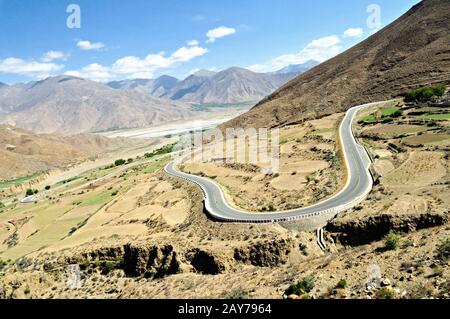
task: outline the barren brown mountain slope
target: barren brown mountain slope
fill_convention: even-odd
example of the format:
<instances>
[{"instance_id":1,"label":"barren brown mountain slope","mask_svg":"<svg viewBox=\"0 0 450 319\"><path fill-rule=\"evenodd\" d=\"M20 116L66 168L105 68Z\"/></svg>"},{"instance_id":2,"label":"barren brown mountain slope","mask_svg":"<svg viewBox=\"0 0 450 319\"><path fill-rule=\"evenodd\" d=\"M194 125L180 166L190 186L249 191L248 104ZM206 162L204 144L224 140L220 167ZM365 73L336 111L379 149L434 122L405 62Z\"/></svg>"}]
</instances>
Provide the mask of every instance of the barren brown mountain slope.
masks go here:
<instances>
[{"instance_id":1,"label":"barren brown mountain slope","mask_svg":"<svg viewBox=\"0 0 450 319\"><path fill-rule=\"evenodd\" d=\"M131 143L136 143L131 140L123 138L116 138L112 139L96 135L88 134L81 134L69 136L37 134L10 126L0 125L0 160L3 162L0 166L0 179L8 179L20 177L40 171L44 171L58 167L62 167L68 164L81 160L85 160L110 150L125 146Z\"/></svg>"},{"instance_id":2,"label":"barren brown mountain slope","mask_svg":"<svg viewBox=\"0 0 450 319\"><path fill-rule=\"evenodd\" d=\"M287 124L344 111L352 106L368 102L384 100L397 96L413 88L436 83L450 84L450 0L424 0L394 22L351 49L297 77L263 100L247 113L225 124L221 127L263 127Z\"/></svg>"}]
</instances>

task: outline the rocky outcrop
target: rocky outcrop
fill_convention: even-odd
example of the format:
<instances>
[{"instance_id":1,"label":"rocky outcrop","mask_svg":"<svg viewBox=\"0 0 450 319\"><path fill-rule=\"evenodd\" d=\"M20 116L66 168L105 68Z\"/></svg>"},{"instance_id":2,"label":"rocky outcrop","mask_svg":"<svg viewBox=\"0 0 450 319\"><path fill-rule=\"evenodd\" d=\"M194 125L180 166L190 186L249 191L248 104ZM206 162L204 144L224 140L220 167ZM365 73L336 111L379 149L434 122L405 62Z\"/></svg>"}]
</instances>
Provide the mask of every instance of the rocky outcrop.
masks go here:
<instances>
[{"instance_id":1,"label":"rocky outcrop","mask_svg":"<svg viewBox=\"0 0 450 319\"><path fill-rule=\"evenodd\" d=\"M236 248L234 252L234 257L236 261L249 264L256 266L263 267L268 267L277 266L286 263L288 259L288 256L291 251L293 244L290 240L282 239L277 240L260 242L253 243L246 247L240 248Z\"/></svg>"},{"instance_id":2,"label":"rocky outcrop","mask_svg":"<svg viewBox=\"0 0 450 319\"><path fill-rule=\"evenodd\" d=\"M125 274L132 277L143 276L149 278L160 278L180 272L180 264L177 253L171 245L157 246L156 245L152 246L128 244L124 246L124 265L123 265Z\"/></svg>"},{"instance_id":3,"label":"rocky outcrop","mask_svg":"<svg viewBox=\"0 0 450 319\"><path fill-rule=\"evenodd\" d=\"M124 254L124 247L122 246L118 246L114 247L101 247L101 248L86 252L82 253L78 256L74 262L75 263L79 260L87 261L102 260L115 260L121 258Z\"/></svg>"},{"instance_id":4,"label":"rocky outcrop","mask_svg":"<svg viewBox=\"0 0 450 319\"><path fill-rule=\"evenodd\" d=\"M187 253L186 258L191 264L196 272L203 274L210 275L214 275L225 272L227 265L225 259L210 252L208 252L197 248L192 250Z\"/></svg>"},{"instance_id":5,"label":"rocky outcrop","mask_svg":"<svg viewBox=\"0 0 450 319\"><path fill-rule=\"evenodd\" d=\"M342 220L338 218L334 220L326 226L326 230L331 233L332 237L336 240L345 245L361 245L382 239L390 230L406 233L417 230L437 226L442 225L448 222L448 214L444 213L425 213L421 214L397 215L384 214L357 219L349 219Z\"/></svg>"}]
</instances>

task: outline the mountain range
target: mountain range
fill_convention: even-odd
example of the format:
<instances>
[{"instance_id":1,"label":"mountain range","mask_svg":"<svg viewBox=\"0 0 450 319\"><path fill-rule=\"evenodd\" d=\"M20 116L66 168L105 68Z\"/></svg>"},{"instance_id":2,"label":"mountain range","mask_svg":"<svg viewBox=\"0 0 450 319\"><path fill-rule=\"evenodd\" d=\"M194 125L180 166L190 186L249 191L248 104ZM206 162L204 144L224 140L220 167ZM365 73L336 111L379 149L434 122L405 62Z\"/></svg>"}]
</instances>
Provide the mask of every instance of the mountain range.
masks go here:
<instances>
[{"instance_id":1,"label":"mountain range","mask_svg":"<svg viewBox=\"0 0 450 319\"><path fill-rule=\"evenodd\" d=\"M275 74L262 74L235 67L219 72L201 70L182 81L170 76L164 75L156 79L136 79L112 82L105 84L70 76L57 76L38 81L13 85L0 84L0 123L12 125L39 133L59 132L69 134L84 132L96 132L116 129L139 128L170 121L193 117L196 113L191 104L233 104L247 102L256 102L293 78L297 74L290 71L295 69L299 72L309 65L305 65L297 68L293 67L285 73L281 71Z\"/></svg>"},{"instance_id":2,"label":"mountain range","mask_svg":"<svg viewBox=\"0 0 450 319\"><path fill-rule=\"evenodd\" d=\"M57 76L40 81L0 87L0 122L41 133L61 132L68 133L90 132L124 128L134 128L145 127L150 125L189 117L193 115L190 106L184 103L156 98L149 95L129 90L118 91L100 83L84 79L68 76Z\"/></svg>"},{"instance_id":3,"label":"mountain range","mask_svg":"<svg viewBox=\"0 0 450 319\"><path fill-rule=\"evenodd\" d=\"M109 86L115 89L133 90L145 93L155 97L186 102L194 104L228 104L254 101L258 101L278 88L296 76L308 70L319 63L315 61L307 61L306 63L297 65L292 65L273 73L256 73L243 68L234 67L218 72L206 70L200 70L181 81L173 77L165 75L156 79L148 80L142 80L144 79L116 81L108 83Z\"/></svg>"},{"instance_id":4,"label":"mountain range","mask_svg":"<svg viewBox=\"0 0 450 319\"><path fill-rule=\"evenodd\" d=\"M436 84L450 84L450 0L424 0L416 5L397 20L345 52L315 67L292 80L254 106L250 111L223 125L222 128L231 127L269 127L301 122L310 119L347 110L352 106L369 102L386 100L403 94L417 87Z\"/></svg>"}]
</instances>

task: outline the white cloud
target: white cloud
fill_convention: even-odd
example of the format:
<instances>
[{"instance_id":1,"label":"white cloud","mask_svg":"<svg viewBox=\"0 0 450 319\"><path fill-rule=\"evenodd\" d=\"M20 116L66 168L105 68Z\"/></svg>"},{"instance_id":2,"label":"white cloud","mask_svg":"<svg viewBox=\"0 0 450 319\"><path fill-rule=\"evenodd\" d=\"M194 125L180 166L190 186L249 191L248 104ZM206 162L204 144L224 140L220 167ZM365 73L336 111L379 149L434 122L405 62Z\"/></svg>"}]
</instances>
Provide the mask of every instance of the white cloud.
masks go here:
<instances>
[{"instance_id":1,"label":"white cloud","mask_svg":"<svg viewBox=\"0 0 450 319\"><path fill-rule=\"evenodd\" d=\"M65 52L57 51L49 51L43 55L41 59L41 61L46 62L51 62L55 60L63 60L63 61L67 60L67 59L69 55L64 53Z\"/></svg>"},{"instance_id":2,"label":"white cloud","mask_svg":"<svg viewBox=\"0 0 450 319\"><path fill-rule=\"evenodd\" d=\"M113 73L131 78L151 78L155 72L160 69L172 67L174 65L178 63L187 62L197 57L202 56L208 52L208 50L204 48L196 46L192 46L188 47L182 47L175 51L170 56L166 56L163 52L156 54L147 55L143 60L138 57L132 56L125 57L118 60L113 64L112 69Z\"/></svg>"},{"instance_id":3,"label":"white cloud","mask_svg":"<svg viewBox=\"0 0 450 319\"><path fill-rule=\"evenodd\" d=\"M187 42L187 45L190 46L197 46L199 45L199 41L195 40L191 40Z\"/></svg>"},{"instance_id":4,"label":"white cloud","mask_svg":"<svg viewBox=\"0 0 450 319\"><path fill-rule=\"evenodd\" d=\"M43 78L47 77L64 68L64 65L61 65L53 63L40 62L32 60L27 61L19 58L10 57L0 61L0 73L7 73L11 74L22 75L39 78Z\"/></svg>"},{"instance_id":5,"label":"white cloud","mask_svg":"<svg viewBox=\"0 0 450 319\"><path fill-rule=\"evenodd\" d=\"M364 32L362 28L348 28L343 34L344 38L359 38L363 36Z\"/></svg>"},{"instance_id":6,"label":"white cloud","mask_svg":"<svg viewBox=\"0 0 450 319\"><path fill-rule=\"evenodd\" d=\"M81 70L77 71L69 71L65 72L65 75L73 76L77 77L90 79L95 81L104 82L108 81L111 77L111 73L109 68L96 63L85 66Z\"/></svg>"},{"instance_id":7,"label":"white cloud","mask_svg":"<svg viewBox=\"0 0 450 319\"><path fill-rule=\"evenodd\" d=\"M215 40L223 37L231 35L236 33L236 29L223 26L216 28L208 31L206 35L208 37L208 41L206 41L211 43L216 41Z\"/></svg>"},{"instance_id":8,"label":"white cloud","mask_svg":"<svg viewBox=\"0 0 450 319\"><path fill-rule=\"evenodd\" d=\"M187 62L191 60L196 57L202 56L208 52L208 49L197 46L192 46L194 47L182 47L173 53L169 59L172 63L181 62Z\"/></svg>"},{"instance_id":9,"label":"white cloud","mask_svg":"<svg viewBox=\"0 0 450 319\"><path fill-rule=\"evenodd\" d=\"M91 50L98 50L104 48L105 46L104 44L100 42L92 43L90 41L84 40L82 40L77 42L77 47L82 50L86 51Z\"/></svg>"},{"instance_id":10,"label":"white cloud","mask_svg":"<svg viewBox=\"0 0 450 319\"><path fill-rule=\"evenodd\" d=\"M252 65L247 68L255 72L273 72L292 64L301 64L311 60L322 62L331 58L341 53L340 40L338 36L332 35L311 41L310 43L297 53L284 54L266 62L265 63Z\"/></svg>"},{"instance_id":11,"label":"white cloud","mask_svg":"<svg viewBox=\"0 0 450 319\"><path fill-rule=\"evenodd\" d=\"M66 72L65 74L89 79L102 82L109 81L114 79L133 78L153 78L155 72L161 69L169 68L179 63L187 62L195 58L205 54L209 51L204 48L196 46L191 46L189 47L182 47L177 50L168 56L163 52L147 55L144 59L134 56L129 56L123 57L117 60L110 66L103 66L99 64L91 64L79 70L74 70Z\"/></svg>"},{"instance_id":12,"label":"white cloud","mask_svg":"<svg viewBox=\"0 0 450 319\"><path fill-rule=\"evenodd\" d=\"M306 48L311 48L326 49L334 46L340 43L340 40L338 36L332 35L333 36L329 36L314 40L306 46L308 47Z\"/></svg>"}]
</instances>

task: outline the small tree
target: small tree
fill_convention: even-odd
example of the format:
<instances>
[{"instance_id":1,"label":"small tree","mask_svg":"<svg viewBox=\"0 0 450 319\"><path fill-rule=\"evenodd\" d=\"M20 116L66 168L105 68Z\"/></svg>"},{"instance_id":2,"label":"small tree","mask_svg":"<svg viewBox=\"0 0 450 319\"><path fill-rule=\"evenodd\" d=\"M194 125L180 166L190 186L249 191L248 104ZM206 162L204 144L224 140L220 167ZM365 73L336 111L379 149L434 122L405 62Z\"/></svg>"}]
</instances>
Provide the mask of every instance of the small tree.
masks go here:
<instances>
[{"instance_id":1,"label":"small tree","mask_svg":"<svg viewBox=\"0 0 450 319\"><path fill-rule=\"evenodd\" d=\"M45 185L45 190L50 190L51 188L50 184L49 186L48 184L46 187Z\"/></svg>"},{"instance_id":2,"label":"small tree","mask_svg":"<svg viewBox=\"0 0 450 319\"><path fill-rule=\"evenodd\" d=\"M446 90L446 87L443 85L438 85L433 88L434 94L436 96L440 97L444 95Z\"/></svg>"},{"instance_id":3,"label":"small tree","mask_svg":"<svg viewBox=\"0 0 450 319\"><path fill-rule=\"evenodd\" d=\"M397 249L399 245L401 240L401 236L391 230L384 238L384 242L385 246L386 249L391 250Z\"/></svg>"},{"instance_id":4,"label":"small tree","mask_svg":"<svg viewBox=\"0 0 450 319\"><path fill-rule=\"evenodd\" d=\"M433 89L429 87L425 87L421 88L416 91L416 95L418 99L419 100L424 102L430 100L434 95L435 94Z\"/></svg>"},{"instance_id":5,"label":"small tree","mask_svg":"<svg viewBox=\"0 0 450 319\"><path fill-rule=\"evenodd\" d=\"M407 103L415 102L416 100L416 92L414 91L412 92L410 92L405 95L404 100Z\"/></svg>"},{"instance_id":6,"label":"small tree","mask_svg":"<svg viewBox=\"0 0 450 319\"><path fill-rule=\"evenodd\" d=\"M114 165L116 166L120 166L125 164L127 162L123 159L119 159L115 161Z\"/></svg>"},{"instance_id":7,"label":"small tree","mask_svg":"<svg viewBox=\"0 0 450 319\"><path fill-rule=\"evenodd\" d=\"M34 190L30 188L26 190L26 196L31 196L35 194L35 190Z\"/></svg>"}]
</instances>

